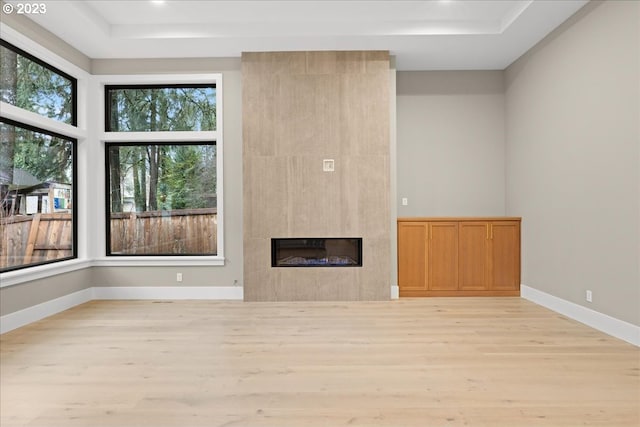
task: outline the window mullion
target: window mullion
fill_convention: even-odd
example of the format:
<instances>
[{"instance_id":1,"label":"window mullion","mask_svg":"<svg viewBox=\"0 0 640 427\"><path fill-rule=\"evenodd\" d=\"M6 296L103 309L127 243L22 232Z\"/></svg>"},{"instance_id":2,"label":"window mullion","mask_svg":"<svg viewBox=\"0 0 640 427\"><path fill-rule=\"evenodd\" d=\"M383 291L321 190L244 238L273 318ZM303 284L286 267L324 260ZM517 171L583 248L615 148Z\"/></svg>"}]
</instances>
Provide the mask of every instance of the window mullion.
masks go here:
<instances>
[{"instance_id":1,"label":"window mullion","mask_svg":"<svg viewBox=\"0 0 640 427\"><path fill-rule=\"evenodd\" d=\"M4 102L0 101L0 106L1 116L7 119L22 123L55 133L65 135L72 138L78 139L82 139L86 138L87 134L86 130L75 127L68 124L59 122L54 120L9 104Z\"/></svg>"},{"instance_id":2,"label":"window mullion","mask_svg":"<svg viewBox=\"0 0 640 427\"><path fill-rule=\"evenodd\" d=\"M147 142L151 141L158 142L196 142L215 141L219 140L219 131L168 131L166 132L104 132L100 139L105 142Z\"/></svg>"}]
</instances>

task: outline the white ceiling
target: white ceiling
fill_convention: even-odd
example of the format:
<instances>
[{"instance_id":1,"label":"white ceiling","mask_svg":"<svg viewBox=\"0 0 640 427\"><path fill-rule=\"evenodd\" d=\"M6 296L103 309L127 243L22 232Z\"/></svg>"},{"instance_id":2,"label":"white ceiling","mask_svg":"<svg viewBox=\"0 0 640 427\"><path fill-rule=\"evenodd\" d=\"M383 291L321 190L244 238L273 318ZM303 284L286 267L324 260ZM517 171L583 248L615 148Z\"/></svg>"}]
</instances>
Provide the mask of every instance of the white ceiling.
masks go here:
<instances>
[{"instance_id":1,"label":"white ceiling","mask_svg":"<svg viewBox=\"0 0 640 427\"><path fill-rule=\"evenodd\" d=\"M398 70L504 69L589 1L585 0L476 0L378 1L351 0L287 1L256 0L252 1L196 1L178 0L161 2L147 1L57 1L38 1L46 5L46 13L26 15L91 58L237 57L244 51L338 50L388 50L396 57ZM4 2L14 4L26 2L9 0Z\"/></svg>"}]
</instances>

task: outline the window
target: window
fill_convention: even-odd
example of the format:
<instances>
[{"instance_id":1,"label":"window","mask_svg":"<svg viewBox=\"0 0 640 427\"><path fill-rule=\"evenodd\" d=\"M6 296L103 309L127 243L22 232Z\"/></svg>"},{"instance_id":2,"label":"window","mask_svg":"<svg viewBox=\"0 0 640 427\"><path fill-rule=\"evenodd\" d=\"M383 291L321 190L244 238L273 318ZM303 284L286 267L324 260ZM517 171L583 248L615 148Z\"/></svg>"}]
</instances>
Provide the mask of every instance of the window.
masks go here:
<instances>
[{"instance_id":1,"label":"window","mask_svg":"<svg viewBox=\"0 0 640 427\"><path fill-rule=\"evenodd\" d=\"M214 142L204 143L107 144L105 154L109 200L107 201L110 211L108 222L108 255L217 255L217 199L215 191L216 185L216 146Z\"/></svg>"},{"instance_id":2,"label":"window","mask_svg":"<svg viewBox=\"0 0 640 427\"><path fill-rule=\"evenodd\" d=\"M76 109L76 91L77 83L75 79L3 40L0 40L0 102L16 107L9 116L0 114L0 273L77 257L76 175L77 139L52 129L60 129L60 122L69 129L77 124ZM41 115L39 119L28 118L32 112Z\"/></svg>"},{"instance_id":3,"label":"window","mask_svg":"<svg viewBox=\"0 0 640 427\"><path fill-rule=\"evenodd\" d=\"M219 117L216 81L196 84L177 84L105 85L105 182L107 214L106 223L106 254L110 256L221 256L221 238L218 231L221 223L221 213L218 208L220 183L219 176L221 162L219 158L220 140L218 121Z\"/></svg>"},{"instance_id":4,"label":"window","mask_svg":"<svg viewBox=\"0 0 640 427\"><path fill-rule=\"evenodd\" d=\"M76 103L77 81L63 72L28 54L3 40L0 40L0 100L6 103L67 124L76 125Z\"/></svg>"},{"instance_id":5,"label":"window","mask_svg":"<svg viewBox=\"0 0 640 427\"><path fill-rule=\"evenodd\" d=\"M106 86L106 130L121 132L144 131L216 131L216 90L215 85L200 84L202 85L148 85L144 86L126 85L117 86L113 85Z\"/></svg>"}]
</instances>

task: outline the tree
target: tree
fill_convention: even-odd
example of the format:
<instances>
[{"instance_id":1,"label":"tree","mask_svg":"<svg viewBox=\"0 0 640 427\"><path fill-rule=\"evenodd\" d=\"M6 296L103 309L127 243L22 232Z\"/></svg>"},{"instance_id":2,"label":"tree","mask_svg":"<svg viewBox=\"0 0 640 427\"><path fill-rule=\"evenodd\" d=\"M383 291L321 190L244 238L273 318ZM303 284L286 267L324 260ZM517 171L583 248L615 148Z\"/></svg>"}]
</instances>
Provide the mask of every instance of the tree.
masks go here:
<instances>
[{"instance_id":1,"label":"tree","mask_svg":"<svg viewBox=\"0 0 640 427\"><path fill-rule=\"evenodd\" d=\"M54 135L45 130L41 131L32 128L23 123L2 119L0 123L0 205L0 216L24 213L17 208L15 201L21 200L18 193L35 184L54 181L60 183L73 184L74 143L71 139ZM75 100L74 82L62 73L50 68L37 60L23 55L20 51L3 40L0 44L0 100L15 107L64 123L74 124L73 108ZM27 264L33 264L52 259L50 254L20 257L19 245L11 244L13 248L11 253L0 250L3 266L21 266ZM73 233L62 232L56 227L50 227L47 237L62 247L71 246L74 238ZM19 240L24 231L4 232L5 228L0 227L3 231L3 239L9 239L0 243L0 249L4 249L4 243ZM14 190L15 196L9 193ZM61 258L67 255L56 255Z\"/></svg>"},{"instance_id":2,"label":"tree","mask_svg":"<svg viewBox=\"0 0 640 427\"><path fill-rule=\"evenodd\" d=\"M207 149L198 150L199 145L186 145L146 144L142 146L120 146L119 169L115 170L115 164L110 166L112 181L119 181L119 187L128 189L133 192L133 198L137 211L164 209L195 208L213 205L210 195L203 201L202 194L214 195L211 185L215 188L215 146L202 145ZM128 87L107 89L110 108L110 126L112 131L136 131L140 132L215 129L216 116L215 109L215 87L195 88L191 87L147 88ZM129 183L125 187L124 180Z\"/></svg>"},{"instance_id":3,"label":"tree","mask_svg":"<svg viewBox=\"0 0 640 427\"><path fill-rule=\"evenodd\" d=\"M41 182L53 181L64 183L71 183L73 146L70 141L49 135L18 127L15 132L16 136L16 144L14 162L15 167L30 173Z\"/></svg>"},{"instance_id":4,"label":"tree","mask_svg":"<svg viewBox=\"0 0 640 427\"><path fill-rule=\"evenodd\" d=\"M157 145L153 144L148 146L147 151L148 158L149 162L149 210L157 210L157 190L159 175L160 159L159 155L161 151Z\"/></svg>"},{"instance_id":5,"label":"tree","mask_svg":"<svg viewBox=\"0 0 640 427\"><path fill-rule=\"evenodd\" d=\"M72 91L73 84L70 80L35 61L20 54L3 44L0 48L0 99L9 104L66 123L72 123L73 96ZM70 183L72 178L73 148L72 143L68 140L3 122L0 131L0 183L2 187L2 199L6 198L9 187L15 185L14 169L27 172L42 182L51 181Z\"/></svg>"},{"instance_id":6,"label":"tree","mask_svg":"<svg viewBox=\"0 0 640 427\"><path fill-rule=\"evenodd\" d=\"M4 200L6 196L5 193L13 182L14 167L13 163L15 148L15 127L2 123L2 128L0 132L0 184L2 187L2 194L0 194L0 200ZM17 81L17 53L4 47L0 47L0 99L5 102L15 106L16 101Z\"/></svg>"},{"instance_id":7,"label":"tree","mask_svg":"<svg viewBox=\"0 0 640 427\"><path fill-rule=\"evenodd\" d=\"M122 201L121 182L122 184L121 172L120 151L118 147L110 147L109 151L110 179L110 190L111 212L122 212ZM112 113L117 115L118 109L119 108L118 103L112 99L110 104ZM114 130L118 131L118 124L116 121Z\"/></svg>"},{"instance_id":8,"label":"tree","mask_svg":"<svg viewBox=\"0 0 640 427\"><path fill-rule=\"evenodd\" d=\"M166 157L167 165L164 171L163 181L173 209L198 208L202 208L207 207L207 200L203 196L205 186L211 185L211 181L206 179L207 170L211 167L207 165L203 157L211 146L180 145L171 147L172 155Z\"/></svg>"},{"instance_id":9,"label":"tree","mask_svg":"<svg viewBox=\"0 0 640 427\"><path fill-rule=\"evenodd\" d=\"M134 186L134 199L137 212L147 211L146 185L147 181L146 178L147 174L146 161L146 157L144 153L141 149L141 147L133 147L132 152L133 156L132 161L132 167Z\"/></svg>"}]
</instances>

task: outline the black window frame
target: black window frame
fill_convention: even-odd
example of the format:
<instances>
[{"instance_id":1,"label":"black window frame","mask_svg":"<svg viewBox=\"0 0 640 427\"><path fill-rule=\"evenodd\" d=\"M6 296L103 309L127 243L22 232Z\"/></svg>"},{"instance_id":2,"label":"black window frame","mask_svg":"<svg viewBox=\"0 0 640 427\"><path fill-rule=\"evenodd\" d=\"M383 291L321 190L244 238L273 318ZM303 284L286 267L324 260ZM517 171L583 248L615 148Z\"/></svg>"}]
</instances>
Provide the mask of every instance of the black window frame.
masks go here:
<instances>
[{"instance_id":1,"label":"black window frame","mask_svg":"<svg viewBox=\"0 0 640 427\"><path fill-rule=\"evenodd\" d=\"M141 90L150 89L173 89L210 88L217 89L216 83L189 83L185 84L179 83L181 84L108 84L104 86L104 121L105 119L104 126L105 132L119 132L111 129L111 122L112 114L110 106L112 97L111 95L112 91L118 90L135 89ZM218 129L217 116L216 114L216 130ZM216 93L216 110L218 105L217 100L217 90ZM172 132L181 132L179 131L169 131ZM153 130L150 132L159 132Z\"/></svg>"},{"instance_id":2,"label":"black window frame","mask_svg":"<svg viewBox=\"0 0 640 427\"><path fill-rule=\"evenodd\" d=\"M78 258L78 193L77 185L78 179L77 155L78 151L78 142L77 138L70 137L62 134L23 123L0 116L0 122L31 131L48 135L57 138L66 140L72 143L72 193L72 225L72 255L67 257L60 258L39 262L4 268L0 272L4 273L38 266L47 265L64 261L72 260Z\"/></svg>"},{"instance_id":3,"label":"black window frame","mask_svg":"<svg viewBox=\"0 0 640 427\"><path fill-rule=\"evenodd\" d=\"M57 68L21 49L3 39L0 39L0 45L8 49L13 51L17 54L26 58L70 81L72 90L71 97L72 108L71 115L71 126L77 127L78 107L78 86L77 79ZM25 110L54 121L58 123L68 124L65 122L56 120L49 117L40 115L39 113L24 109ZM17 106L16 106L16 108L22 108Z\"/></svg>"},{"instance_id":4,"label":"black window frame","mask_svg":"<svg viewBox=\"0 0 640 427\"><path fill-rule=\"evenodd\" d=\"M174 146L177 145L189 146L200 145L208 145L216 147L216 156L217 158L217 140L189 141L150 141L106 141L104 144L104 157L105 177L104 181L105 189L105 254L109 257L152 257L161 259L168 257L207 257L218 256L218 241L216 241L216 253L183 253L145 254L113 253L111 249L111 192L110 181L111 177L110 172L109 149L114 146L121 147L128 147L156 145ZM216 239L219 239L219 234L216 232ZM216 162L216 175L218 172Z\"/></svg>"}]
</instances>

